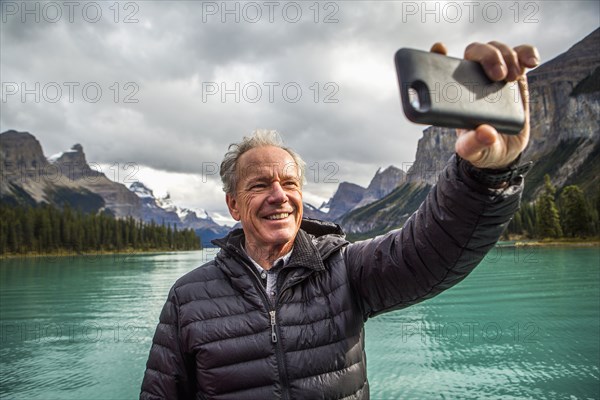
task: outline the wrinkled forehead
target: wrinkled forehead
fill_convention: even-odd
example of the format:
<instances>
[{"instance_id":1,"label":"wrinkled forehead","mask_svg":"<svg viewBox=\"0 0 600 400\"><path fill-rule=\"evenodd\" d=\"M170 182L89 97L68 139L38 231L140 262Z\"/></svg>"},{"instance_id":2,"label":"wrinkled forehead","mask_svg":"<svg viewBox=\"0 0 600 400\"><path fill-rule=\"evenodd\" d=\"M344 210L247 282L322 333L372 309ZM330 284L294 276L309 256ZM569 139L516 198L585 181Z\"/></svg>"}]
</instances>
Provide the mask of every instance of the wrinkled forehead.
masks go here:
<instances>
[{"instance_id":1,"label":"wrinkled forehead","mask_svg":"<svg viewBox=\"0 0 600 400\"><path fill-rule=\"evenodd\" d=\"M268 146L264 147L260 147L249 150L239 157L236 172L239 180L254 179L272 179L276 177L289 177L300 178L300 171L298 166L291 155L286 150L273 146Z\"/></svg>"},{"instance_id":2,"label":"wrinkled forehead","mask_svg":"<svg viewBox=\"0 0 600 400\"><path fill-rule=\"evenodd\" d=\"M275 178L283 179L284 178L300 178L300 172L297 164L292 160L288 161L254 162L243 163L238 165L237 172L238 179L242 181L252 179L267 179L271 180Z\"/></svg>"}]
</instances>

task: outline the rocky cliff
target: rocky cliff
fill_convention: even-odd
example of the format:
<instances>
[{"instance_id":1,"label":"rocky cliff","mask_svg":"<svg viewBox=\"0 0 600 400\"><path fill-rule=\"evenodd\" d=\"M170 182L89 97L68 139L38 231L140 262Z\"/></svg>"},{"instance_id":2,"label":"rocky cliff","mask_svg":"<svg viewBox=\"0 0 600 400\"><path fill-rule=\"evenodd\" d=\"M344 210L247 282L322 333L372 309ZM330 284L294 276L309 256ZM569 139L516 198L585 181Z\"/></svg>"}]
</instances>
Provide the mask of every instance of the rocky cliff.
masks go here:
<instances>
[{"instance_id":1,"label":"rocky cliff","mask_svg":"<svg viewBox=\"0 0 600 400\"><path fill-rule=\"evenodd\" d=\"M406 174L400 169L394 166L388 166L386 169L380 168L371 180L367 188L348 182L341 182L332 198L318 209L310 205L305 208L305 215L312 218L316 218L331 221L337 221L344 215L354 209L359 208L372 203L384 197L390 193L406 180Z\"/></svg>"},{"instance_id":2,"label":"rocky cliff","mask_svg":"<svg viewBox=\"0 0 600 400\"><path fill-rule=\"evenodd\" d=\"M325 207L329 209L326 216L328 220L333 221L352 209L361 201L366 192L365 188L356 184L348 182L341 182L333 196Z\"/></svg>"},{"instance_id":3,"label":"rocky cliff","mask_svg":"<svg viewBox=\"0 0 600 400\"><path fill-rule=\"evenodd\" d=\"M586 91L587 85L583 84L576 92L576 86L593 76L595 71L597 80L597 70L600 66L600 28L564 53L528 73L528 79L531 96L531 143L526 154L533 156L552 150L558 142L581 138L597 140L600 129L599 91Z\"/></svg>"},{"instance_id":4,"label":"rocky cliff","mask_svg":"<svg viewBox=\"0 0 600 400\"><path fill-rule=\"evenodd\" d=\"M92 169L88 163L82 146L79 144L74 144L70 150L57 154L48 158L49 162L59 168L63 177L73 181L85 178L94 178L102 175L102 173Z\"/></svg>"},{"instance_id":5,"label":"rocky cliff","mask_svg":"<svg viewBox=\"0 0 600 400\"><path fill-rule=\"evenodd\" d=\"M158 224L168 224L182 228L193 228L206 246L211 238L225 235L230 228L220 226L203 210L192 210L179 207L172 203L169 197L156 198L151 190L140 182L134 182L129 189L125 185L109 180L100 170L92 168L87 160L82 146L78 143L68 150L46 158L40 144L34 136L27 132L11 131L0 134L0 163L2 176L0 182L0 200L4 203L34 205L44 203L62 207L68 204L71 208L93 213L107 212L119 218L131 216L145 222L153 221Z\"/></svg>"},{"instance_id":6,"label":"rocky cliff","mask_svg":"<svg viewBox=\"0 0 600 400\"><path fill-rule=\"evenodd\" d=\"M359 203L354 206L353 209L367 205L384 197L390 193L406 180L406 174L400 169L394 166L389 166L384 169L380 168L370 182Z\"/></svg>"},{"instance_id":7,"label":"rocky cliff","mask_svg":"<svg viewBox=\"0 0 600 400\"><path fill-rule=\"evenodd\" d=\"M436 127L429 127L423 131L423 135L418 144L414 162L407 173L407 181L414 183L422 183L432 185L436 183L438 175L442 170L451 156L454 152L454 144L456 140L456 131L452 129Z\"/></svg>"},{"instance_id":8,"label":"rocky cliff","mask_svg":"<svg viewBox=\"0 0 600 400\"><path fill-rule=\"evenodd\" d=\"M40 144L34 136L27 132L19 132L11 130L0 134L0 165L1 169L0 196L4 201L10 199L14 202L21 202L33 204L44 200L44 189L45 185L42 181L42 177L46 174L49 164L44 155Z\"/></svg>"},{"instance_id":9,"label":"rocky cliff","mask_svg":"<svg viewBox=\"0 0 600 400\"><path fill-rule=\"evenodd\" d=\"M533 160L535 165L528 175L524 195L524 201L534 201L543 186L543 175L549 174L554 185L560 189L569 184L579 184L590 196L600 184L600 28L560 55L528 73L531 98L531 139L523 160ZM347 232L354 233L353 237L358 238L380 233L388 229L400 227L406 219L416 208L426 194L423 188L435 184L438 175L454 151L455 133L454 129L431 127L425 129L418 145L415 161L407 174L407 182L386 197L374 203L351 211L341 218L341 225Z\"/></svg>"},{"instance_id":10,"label":"rocky cliff","mask_svg":"<svg viewBox=\"0 0 600 400\"><path fill-rule=\"evenodd\" d=\"M556 150L560 143L578 143L572 157L561 161L561 167L552 173L553 183L560 187L584 162L591 153L600 138L600 28L573 46L564 53L541 65L527 74L531 97L530 107L531 113L531 138L530 143L524 154L524 159L539 161ZM414 163L408 173L407 181L434 184L439 173L454 150L455 130L446 128L430 127L423 131L423 136L419 142ZM539 186L541 181L528 179L529 185Z\"/></svg>"},{"instance_id":11,"label":"rocky cliff","mask_svg":"<svg viewBox=\"0 0 600 400\"><path fill-rule=\"evenodd\" d=\"M181 222L175 210L168 210L160 206L158 199L154 195L153 191L145 186L142 182L136 181L131 184L129 190L135 194L139 199L141 206L138 214L140 219L144 221L153 221L158 224L169 224L173 226L177 224L181 228Z\"/></svg>"},{"instance_id":12,"label":"rocky cliff","mask_svg":"<svg viewBox=\"0 0 600 400\"><path fill-rule=\"evenodd\" d=\"M120 217L129 215L139 217L140 200L123 185L111 181L103 174L91 168L87 162L81 144L74 145L70 150L46 159L36 138L28 132L18 132L13 130L0 134L2 175L0 198L3 202L35 204L40 203L54 204L60 207L67 204L76 209L78 208L86 212L106 211Z\"/></svg>"},{"instance_id":13,"label":"rocky cliff","mask_svg":"<svg viewBox=\"0 0 600 400\"><path fill-rule=\"evenodd\" d=\"M592 155L600 142L600 29L597 29L564 53L545 63L528 74L531 96L531 141L524 158L536 161L536 165L528 180L529 187L526 200L532 200L538 195L543 185L543 175L548 172L554 185L559 188L574 180L581 169L594 166Z\"/></svg>"},{"instance_id":14,"label":"rocky cliff","mask_svg":"<svg viewBox=\"0 0 600 400\"><path fill-rule=\"evenodd\" d=\"M359 239L378 235L401 226L418 207L430 190L431 186L425 183L405 182L385 197L368 205L352 210L340 218L339 223L351 239Z\"/></svg>"}]
</instances>

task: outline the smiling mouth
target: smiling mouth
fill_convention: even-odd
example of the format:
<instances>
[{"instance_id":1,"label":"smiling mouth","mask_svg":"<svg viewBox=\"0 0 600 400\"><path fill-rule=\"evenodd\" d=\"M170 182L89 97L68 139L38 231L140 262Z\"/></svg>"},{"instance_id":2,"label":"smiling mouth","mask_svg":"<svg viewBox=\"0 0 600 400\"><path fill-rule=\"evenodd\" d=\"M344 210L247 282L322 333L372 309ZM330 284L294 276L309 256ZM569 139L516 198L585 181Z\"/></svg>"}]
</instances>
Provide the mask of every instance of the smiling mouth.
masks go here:
<instances>
[{"instance_id":1,"label":"smiling mouth","mask_svg":"<svg viewBox=\"0 0 600 400\"><path fill-rule=\"evenodd\" d=\"M264 217L269 220L279 220L287 218L290 214L291 213L277 213L279 214L275 214Z\"/></svg>"}]
</instances>

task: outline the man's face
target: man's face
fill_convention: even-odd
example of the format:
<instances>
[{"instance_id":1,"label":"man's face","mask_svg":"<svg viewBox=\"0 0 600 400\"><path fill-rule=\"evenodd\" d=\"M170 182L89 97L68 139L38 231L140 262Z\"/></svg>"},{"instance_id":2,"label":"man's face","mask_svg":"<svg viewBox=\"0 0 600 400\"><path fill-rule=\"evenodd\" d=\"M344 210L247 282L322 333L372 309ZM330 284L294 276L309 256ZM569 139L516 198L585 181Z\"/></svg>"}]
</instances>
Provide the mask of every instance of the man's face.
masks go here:
<instances>
[{"instance_id":1,"label":"man's face","mask_svg":"<svg viewBox=\"0 0 600 400\"><path fill-rule=\"evenodd\" d=\"M227 194L226 199L232 217L236 220L241 222L246 238L246 246L273 255L281 256L290 250L301 223L303 211L302 200L301 179L298 168L290 154L281 148L270 146L253 148L241 155L238 161L237 172L238 181L235 195Z\"/></svg>"}]
</instances>

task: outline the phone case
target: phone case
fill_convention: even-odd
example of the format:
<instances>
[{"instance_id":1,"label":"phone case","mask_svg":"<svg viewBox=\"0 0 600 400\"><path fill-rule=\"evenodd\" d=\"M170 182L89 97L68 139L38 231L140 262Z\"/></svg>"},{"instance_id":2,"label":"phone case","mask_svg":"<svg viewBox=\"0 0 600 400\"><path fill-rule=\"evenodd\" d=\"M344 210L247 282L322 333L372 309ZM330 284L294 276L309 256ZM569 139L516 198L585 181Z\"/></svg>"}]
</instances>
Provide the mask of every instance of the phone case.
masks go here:
<instances>
[{"instance_id":1,"label":"phone case","mask_svg":"<svg viewBox=\"0 0 600 400\"><path fill-rule=\"evenodd\" d=\"M439 54L412 49L402 48L395 53L395 61L404 113L409 120L418 123L446 127L473 129L482 124L490 124L502 134L517 134L522 130L525 118L522 102L517 82L492 82L485 74L480 64L475 62L449 57Z\"/></svg>"}]
</instances>

